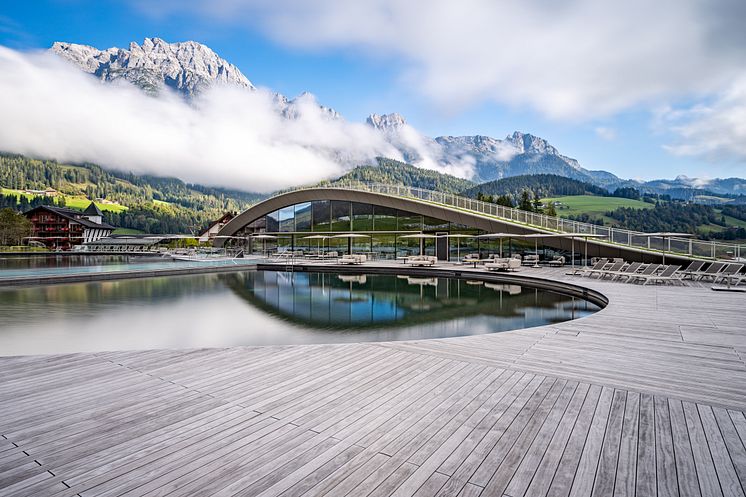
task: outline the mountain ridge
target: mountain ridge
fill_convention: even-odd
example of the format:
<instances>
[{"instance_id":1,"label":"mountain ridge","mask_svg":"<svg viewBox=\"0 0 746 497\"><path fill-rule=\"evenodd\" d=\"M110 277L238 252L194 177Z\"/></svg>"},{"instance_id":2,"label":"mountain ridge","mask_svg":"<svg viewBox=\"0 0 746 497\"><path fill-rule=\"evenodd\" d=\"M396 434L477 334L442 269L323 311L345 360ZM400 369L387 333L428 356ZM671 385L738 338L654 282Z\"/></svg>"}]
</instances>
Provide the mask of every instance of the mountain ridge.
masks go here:
<instances>
[{"instance_id":1,"label":"mountain ridge","mask_svg":"<svg viewBox=\"0 0 746 497\"><path fill-rule=\"evenodd\" d=\"M502 139L481 135L427 137L409 125L401 114L395 112L387 114L370 114L366 120L367 124L382 133L384 139L400 153L405 163L429 169L436 168L460 172L476 182L483 182L521 175L552 174L590 183L610 190L625 186L658 191L669 189L706 189L715 193L737 195L746 193L746 179L732 178L706 180L681 176L673 180L656 180L645 182L623 179L607 171L586 169L575 159L562 154L545 139L532 134L516 131ZM220 57L206 45L193 41L170 43L155 37L145 39L141 45L132 41L127 49L114 47L103 50L75 43L55 42L50 51L74 64L84 71L108 83L123 79L154 95L167 87L192 100L202 91L214 85L226 84L244 88L251 91L256 89L249 79L235 66ZM305 92L292 99L274 92L274 102L278 112L287 119L295 119L299 114L300 105L313 96ZM327 119L344 119L335 109L317 103ZM337 156L342 160L346 156L341 149Z\"/></svg>"}]
</instances>

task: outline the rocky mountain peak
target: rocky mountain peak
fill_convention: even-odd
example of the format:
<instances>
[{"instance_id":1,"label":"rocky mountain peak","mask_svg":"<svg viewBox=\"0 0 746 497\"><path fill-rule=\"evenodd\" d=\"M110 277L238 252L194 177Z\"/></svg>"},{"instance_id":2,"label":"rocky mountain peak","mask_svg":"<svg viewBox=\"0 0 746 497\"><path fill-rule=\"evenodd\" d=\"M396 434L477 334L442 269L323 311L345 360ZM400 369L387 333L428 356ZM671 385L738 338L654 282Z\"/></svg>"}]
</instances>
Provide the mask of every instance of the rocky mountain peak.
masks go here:
<instances>
[{"instance_id":1,"label":"rocky mountain peak","mask_svg":"<svg viewBox=\"0 0 746 497\"><path fill-rule=\"evenodd\" d=\"M404 117L397 113L392 113L380 115L373 113L366 118L366 123L381 131L387 132L396 131L405 125L406 125L406 121Z\"/></svg>"},{"instance_id":2,"label":"rocky mountain peak","mask_svg":"<svg viewBox=\"0 0 746 497\"><path fill-rule=\"evenodd\" d=\"M169 87L189 97L214 84L224 84L253 89L254 87L238 68L220 57L208 47L193 41L169 43L159 38L146 38L142 44L131 42L128 49L113 47L103 51L89 46L70 43L54 42L51 51L76 65L86 72L93 74L103 81L125 79L151 93L157 93L163 87Z\"/></svg>"},{"instance_id":3,"label":"rocky mountain peak","mask_svg":"<svg viewBox=\"0 0 746 497\"><path fill-rule=\"evenodd\" d=\"M545 139L529 134L516 131L513 134L506 137L506 141L512 144L519 153L539 154L560 155L557 149L549 144Z\"/></svg>"}]
</instances>

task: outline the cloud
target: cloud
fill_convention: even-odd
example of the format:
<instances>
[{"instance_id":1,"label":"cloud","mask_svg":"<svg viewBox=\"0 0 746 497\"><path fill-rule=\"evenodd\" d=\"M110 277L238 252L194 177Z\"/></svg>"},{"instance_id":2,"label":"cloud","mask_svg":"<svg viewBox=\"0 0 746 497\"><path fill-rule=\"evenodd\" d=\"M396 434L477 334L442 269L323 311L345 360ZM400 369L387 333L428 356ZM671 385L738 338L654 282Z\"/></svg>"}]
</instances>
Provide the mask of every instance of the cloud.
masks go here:
<instances>
[{"instance_id":1,"label":"cloud","mask_svg":"<svg viewBox=\"0 0 746 497\"><path fill-rule=\"evenodd\" d=\"M709 103L702 103L686 108L664 108L657 113L657 125L673 132L677 137L676 142L665 146L666 150L676 155L702 157L711 161L732 161L742 163L746 162L746 75L736 81L729 89Z\"/></svg>"},{"instance_id":2,"label":"cloud","mask_svg":"<svg viewBox=\"0 0 746 497\"><path fill-rule=\"evenodd\" d=\"M595 128L595 132L597 136L604 140L609 141L616 139L617 134L615 129L607 127L600 126Z\"/></svg>"},{"instance_id":3,"label":"cloud","mask_svg":"<svg viewBox=\"0 0 746 497\"><path fill-rule=\"evenodd\" d=\"M654 103L681 96L707 94L722 89L739 72L746 50L746 33L741 22L746 16L746 3L740 0L634 0L611 2L588 0L507 2L491 0L434 0L427 2L392 0L320 0L313 2L298 0L218 0L211 2L188 0L151 2L139 1L142 10L162 17L190 10L229 23L241 23L261 30L281 44L306 49L358 49L373 56L397 58L407 68L401 76L408 86L450 111L487 101L529 107L550 118L580 120L610 115L632 107Z\"/></svg>"},{"instance_id":4,"label":"cloud","mask_svg":"<svg viewBox=\"0 0 746 497\"><path fill-rule=\"evenodd\" d=\"M165 91L157 98L149 96L128 83L104 84L49 53L24 53L0 47L0 113L4 122L0 129L0 150L73 162L93 162L112 169L177 177L190 182L264 192L336 176L355 165L371 161L380 154L399 159L399 153L369 126L329 118L310 94L296 101L293 120L280 116L270 92L218 87L204 93L190 105L176 95Z\"/></svg>"}]
</instances>

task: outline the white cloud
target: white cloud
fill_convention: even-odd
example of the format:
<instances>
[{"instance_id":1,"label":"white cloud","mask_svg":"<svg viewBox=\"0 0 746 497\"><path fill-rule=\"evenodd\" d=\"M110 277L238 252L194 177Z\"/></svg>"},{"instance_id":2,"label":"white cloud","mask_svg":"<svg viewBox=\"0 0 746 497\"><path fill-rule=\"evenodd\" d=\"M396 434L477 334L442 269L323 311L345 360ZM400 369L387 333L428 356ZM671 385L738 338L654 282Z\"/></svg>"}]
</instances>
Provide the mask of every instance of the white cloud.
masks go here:
<instances>
[{"instance_id":1,"label":"white cloud","mask_svg":"<svg viewBox=\"0 0 746 497\"><path fill-rule=\"evenodd\" d=\"M595 128L595 132L597 136L604 140L609 141L615 140L617 136L616 130L612 128L600 126Z\"/></svg>"},{"instance_id":2,"label":"white cloud","mask_svg":"<svg viewBox=\"0 0 746 497\"><path fill-rule=\"evenodd\" d=\"M719 91L739 72L746 49L746 36L742 25L746 4L740 0L634 0L620 1L570 0L563 2L536 0L513 2L489 0L432 0L428 2L392 0L320 0L312 2L297 0L218 0L209 3L194 0L165 0L161 2L139 2L142 9L163 16L188 8L232 23L243 23L261 29L280 43L303 48L357 48L376 56L392 56L405 60L407 85L451 111L485 101L532 108L546 116L563 119L587 119L611 114L635 106L679 96Z\"/></svg>"},{"instance_id":3,"label":"white cloud","mask_svg":"<svg viewBox=\"0 0 746 497\"><path fill-rule=\"evenodd\" d=\"M69 64L48 53L23 53L0 47L0 114L4 123L0 128L0 150L67 161L87 161L126 171L174 176L186 181L263 192L339 175L352 166L370 161L379 154L398 159L398 153L374 130L365 125L329 119L309 95L298 101L296 118L288 120L279 115L269 92L218 87L206 92L192 105L167 91L156 99L128 84L103 84Z\"/></svg>"},{"instance_id":4,"label":"white cloud","mask_svg":"<svg viewBox=\"0 0 746 497\"><path fill-rule=\"evenodd\" d=\"M658 126L666 127L677 135L677 142L664 147L672 154L684 156L700 156L712 161L732 161L746 163L746 76L736 81L729 89L711 103L705 104L701 103L685 109L664 108L658 112Z\"/></svg>"}]
</instances>

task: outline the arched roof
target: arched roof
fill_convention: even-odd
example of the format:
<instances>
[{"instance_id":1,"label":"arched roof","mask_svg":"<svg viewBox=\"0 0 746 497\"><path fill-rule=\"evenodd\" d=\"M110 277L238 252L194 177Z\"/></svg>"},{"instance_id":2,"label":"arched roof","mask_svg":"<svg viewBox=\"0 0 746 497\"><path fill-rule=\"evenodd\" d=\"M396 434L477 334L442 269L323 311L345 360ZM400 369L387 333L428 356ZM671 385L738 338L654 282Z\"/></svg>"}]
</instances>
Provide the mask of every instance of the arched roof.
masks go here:
<instances>
[{"instance_id":1,"label":"arched roof","mask_svg":"<svg viewBox=\"0 0 746 497\"><path fill-rule=\"evenodd\" d=\"M250 223L270 213L282 208L301 203L325 200L334 200L358 202L392 208L464 225L489 232L501 232L521 234L546 233L550 232L508 220L489 216L477 212L446 205L440 205L408 197L401 197L382 193L343 188L324 187L301 189L277 195L254 205L242 212L224 226L218 233L214 243L218 247L223 246L228 238L235 235ZM617 257L648 262L660 262L661 257L659 253L649 252L639 248L612 244L599 240L589 239L587 243L589 248L589 257ZM548 238L540 241L540 245L544 245L565 250L570 250L571 239L562 238ZM687 260L677 254L668 254L667 260ZM584 247L576 241L575 246L576 251L584 251Z\"/></svg>"}]
</instances>

